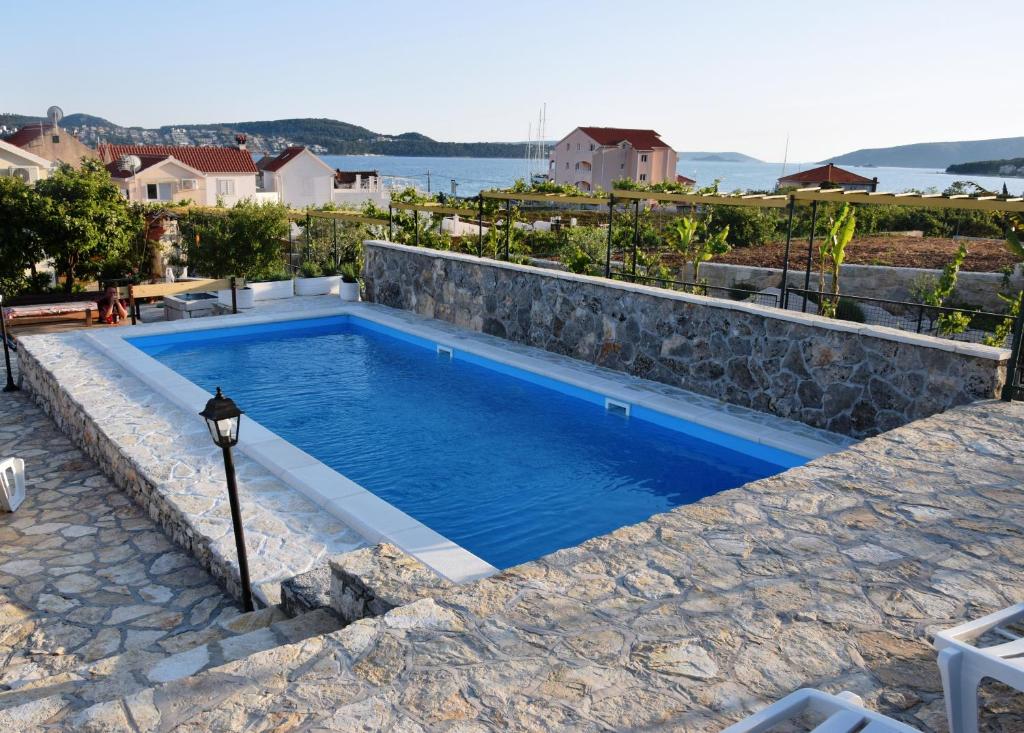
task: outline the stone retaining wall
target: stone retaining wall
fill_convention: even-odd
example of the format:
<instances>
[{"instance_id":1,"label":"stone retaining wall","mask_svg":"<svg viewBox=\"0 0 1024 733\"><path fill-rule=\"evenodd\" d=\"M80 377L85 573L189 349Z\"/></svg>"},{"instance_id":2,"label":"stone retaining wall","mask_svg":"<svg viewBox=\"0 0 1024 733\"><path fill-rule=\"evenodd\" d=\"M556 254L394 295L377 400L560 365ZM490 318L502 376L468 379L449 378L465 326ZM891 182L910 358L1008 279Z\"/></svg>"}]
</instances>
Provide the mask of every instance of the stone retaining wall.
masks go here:
<instances>
[{"instance_id":1,"label":"stone retaining wall","mask_svg":"<svg viewBox=\"0 0 1024 733\"><path fill-rule=\"evenodd\" d=\"M60 385L54 375L43 367L23 340L18 355L22 387L64 433L70 436L79 448L95 461L109 478L143 508L146 512L176 544L191 555L235 598L241 598L241 589L237 567L215 550L208 537L196 531L191 522L158 489L143 467L135 464L118 445Z\"/></svg>"},{"instance_id":2,"label":"stone retaining wall","mask_svg":"<svg viewBox=\"0 0 1024 733\"><path fill-rule=\"evenodd\" d=\"M872 435L965 403L997 396L1005 378L1008 351L753 305L456 254L375 241L365 242L366 299L555 352L855 437Z\"/></svg>"}]
</instances>

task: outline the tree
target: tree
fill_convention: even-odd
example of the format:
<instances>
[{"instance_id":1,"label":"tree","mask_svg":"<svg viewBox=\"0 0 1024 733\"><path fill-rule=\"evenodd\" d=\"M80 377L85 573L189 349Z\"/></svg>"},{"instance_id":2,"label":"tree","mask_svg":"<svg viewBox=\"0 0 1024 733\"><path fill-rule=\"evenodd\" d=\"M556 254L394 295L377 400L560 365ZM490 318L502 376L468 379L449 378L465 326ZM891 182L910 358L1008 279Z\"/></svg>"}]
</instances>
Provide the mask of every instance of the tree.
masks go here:
<instances>
[{"instance_id":1,"label":"tree","mask_svg":"<svg viewBox=\"0 0 1024 733\"><path fill-rule=\"evenodd\" d=\"M223 212L192 212L181 221L182 242L188 264L194 272L217 278L239 276L252 280L284 277L283 242L287 241L290 224L284 204L266 204L243 200Z\"/></svg>"},{"instance_id":2,"label":"tree","mask_svg":"<svg viewBox=\"0 0 1024 733\"><path fill-rule=\"evenodd\" d=\"M854 234L856 226L856 216L849 204L844 204L837 215L829 219L829 231L819 248L821 266L819 270L819 292L824 293L826 269L831 275L831 297L821 297L818 308L818 314L835 319L839 304L840 286L840 270L845 258L845 251Z\"/></svg>"},{"instance_id":3,"label":"tree","mask_svg":"<svg viewBox=\"0 0 1024 733\"><path fill-rule=\"evenodd\" d=\"M676 220L669 231L669 244L692 266L692 283L699 285L699 268L702 263L711 259L714 255L726 253L731 249L727 241L729 230L728 224L712 234L710 225L710 217L704 221L688 216Z\"/></svg>"},{"instance_id":4,"label":"tree","mask_svg":"<svg viewBox=\"0 0 1024 733\"><path fill-rule=\"evenodd\" d=\"M46 255L53 259L56 271L64 277L64 291L71 294L78 278L97 275L105 260L123 258L130 248L132 239L139 236L140 218L113 183L107 170L99 161L85 160L79 170L63 163L47 178L36 182L35 191L41 204L37 210L35 227Z\"/></svg>"},{"instance_id":5,"label":"tree","mask_svg":"<svg viewBox=\"0 0 1024 733\"><path fill-rule=\"evenodd\" d=\"M39 238L34 228L39 212L40 200L34 189L14 177L0 177L0 288L5 295L12 295L21 291L27 286L26 270L34 270L35 263L44 257Z\"/></svg>"}]
</instances>

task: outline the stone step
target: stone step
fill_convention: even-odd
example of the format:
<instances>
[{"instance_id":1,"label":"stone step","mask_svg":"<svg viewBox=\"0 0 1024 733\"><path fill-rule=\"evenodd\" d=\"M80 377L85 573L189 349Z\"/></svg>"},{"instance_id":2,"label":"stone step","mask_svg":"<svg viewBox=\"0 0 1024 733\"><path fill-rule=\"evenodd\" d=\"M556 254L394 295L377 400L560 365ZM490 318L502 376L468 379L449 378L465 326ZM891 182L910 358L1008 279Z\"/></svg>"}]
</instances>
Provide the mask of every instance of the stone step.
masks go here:
<instances>
[{"instance_id":1,"label":"stone step","mask_svg":"<svg viewBox=\"0 0 1024 733\"><path fill-rule=\"evenodd\" d=\"M293 643L311 636L324 634L339 628L340 622L332 612L325 609L289 619L276 609L276 620L268 625L246 627L240 616L237 623L244 631L209 640L175 653L123 655L91 665L73 675L59 675L48 685L3 693L11 698L5 709L0 709L0 730L18 730L32 726L41 727L58 726L70 713L100 703L129 695L148 686L180 679L270 648ZM257 619L249 618L249 624L257 623Z\"/></svg>"},{"instance_id":2,"label":"stone step","mask_svg":"<svg viewBox=\"0 0 1024 733\"><path fill-rule=\"evenodd\" d=\"M86 707L63 719L63 730L87 733L109 733L126 730L177 730L179 725L188 730L245 730L250 706L265 702L292 683L300 685L310 676L314 688L321 688L325 680L333 680L337 670L332 671L329 658L317 663L328 650L336 648L335 634L322 634L262 651L199 672L190 676L138 689L131 693ZM333 709L334 705L328 702L324 710ZM47 710L32 711L44 716ZM356 629L357 640L361 633Z\"/></svg>"},{"instance_id":3,"label":"stone step","mask_svg":"<svg viewBox=\"0 0 1024 733\"><path fill-rule=\"evenodd\" d=\"M213 641L263 628L286 618L279 607L268 607L248 613L238 613L232 609L230 614L222 614L206 627L187 631L110 656L83 660L69 656L62 668L44 673L31 660L31 655L26 655L24 664L17 666L9 664L4 683L11 689L0 693L0 710L68 688L78 682L123 675L173 654Z\"/></svg>"}]
</instances>

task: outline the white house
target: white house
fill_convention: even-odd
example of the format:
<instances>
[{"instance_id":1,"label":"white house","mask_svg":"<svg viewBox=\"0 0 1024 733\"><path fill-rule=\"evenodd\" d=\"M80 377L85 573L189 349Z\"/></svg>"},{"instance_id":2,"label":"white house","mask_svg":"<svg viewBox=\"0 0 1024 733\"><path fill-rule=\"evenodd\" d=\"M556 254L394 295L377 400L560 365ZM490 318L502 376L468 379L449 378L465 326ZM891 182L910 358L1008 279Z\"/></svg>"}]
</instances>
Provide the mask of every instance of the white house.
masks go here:
<instances>
[{"instance_id":1,"label":"white house","mask_svg":"<svg viewBox=\"0 0 1024 733\"><path fill-rule=\"evenodd\" d=\"M244 199L277 199L276 194L267 197L257 192L257 168L245 146L244 136L239 136L239 147L223 147L101 144L98 149L101 160L110 167L116 166L123 157L137 155L147 168L156 166L158 159L173 158L178 167L167 168L166 163L158 168L159 173L167 179L146 182L156 184L158 197L163 195L159 186L161 182L170 183L172 172L181 173L174 195L175 199L188 198L200 205L214 206L219 202L228 207ZM119 178L123 182L122 189L127 191L132 184L130 176ZM202 183L189 183L195 175L202 179ZM151 200L172 200L159 198Z\"/></svg>"},{"instance_id":2,"label":"white house","mask_svg":"<svg viewBox=\"0 0 1024 733\"><path fill-rule=\"evenodd\" d=\"M105 165L113 180L127 198L134 201L167 202L189 200L196 203L208 201L206 174L170 156L139 156L141 166L134 172L122 169L119 159Z\"/></svg>"},{"instance_id":3,"label":"white house","mask_svg":"<svg viewBox=\"0 0 1024 733\"><path fill-rule=\"evenodd\" d=\"M0 139L0 176L12 176L17 177L27 183L32 183L40 179L48 177L51 166L51 161Z\"/></svg>"},{"instance_id":4,"label":"white house","mask_svg":"<svg viewBox=\"0 0 1024 733\"><path fill-rule=\"evenodd\" d=\"M267 192L276 192L282 202L293 208L304 208L310 206L320 206L333 201L335 170L304 146L290 146L275 157L265 157L259 161L258 166L262 176L262 189Z\"/></svg>"}]
</instances>

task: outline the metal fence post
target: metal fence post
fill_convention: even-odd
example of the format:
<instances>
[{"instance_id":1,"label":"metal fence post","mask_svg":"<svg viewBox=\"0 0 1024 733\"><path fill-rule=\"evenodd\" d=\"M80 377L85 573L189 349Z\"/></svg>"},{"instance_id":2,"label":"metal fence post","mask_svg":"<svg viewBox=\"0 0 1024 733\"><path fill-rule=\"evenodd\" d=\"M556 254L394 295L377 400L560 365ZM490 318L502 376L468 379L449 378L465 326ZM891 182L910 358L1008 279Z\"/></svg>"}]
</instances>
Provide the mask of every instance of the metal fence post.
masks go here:
<instances>
[{"instance_id":1,"label":"metal fence post","mask_svg":"<svg viewBox=\"0 0 1024 733\"><path fill-rule=\"evenodd\" d=\"M1007 367L1006 379L1001 392L1001 400L1008 401L1018 398L1017 389L1017 384L1020 379L1022 341L1024 341L1024 303L1021 303L1014 325L1010 360Z\"/></svg>"},{"instance_id":2,"label":"metal fence post","mask_svg":"<svg viewBox=\"0 0 1024 733\"><path fill-rule=\"evenodd\" d=\"M807 298L807 294L809 290L810 279L812 264L813 248L816 224L816 218L818 206L818 200L812 201L812 216L810 232L808 243L807 258L805 274L803 299L801 311L806 313Z\"/></svg>"},{"instance_id":3,"label":"metal fence post","mask_svg":"<svg viewBox=\"0 0 1024 733\"><path fill-rule=\"evenodd\" d=\"M391 204L389 203L388 211L389 221L388 225L389 229L388 240L390 241L394 241L394 227L393 208Z\"/></svg>"},{"instance_id":4,"label":"metal fence post","mask_svg":"<svg viewBox=\"0 0 1024 733\"><path fill-rule=\"evenodd\" d=\"M483 236L482 225L483 217L484 199L483 194L481 191L478 195L478 253L477 251L478 257L482 257L483 249Z\"/></svg>"},{"instance_id":5,"label":"metal fence post","mask_svg":"<svg viewBox=\"0 0 1024 733\"><path fill-rule=\"evenodd\" d=\"M504 257L505 261L509 261L510 257L510 241L512 225L512 203L511 199L506 199L506 226L504 252Z\"/></svg>"},{"instance_id":6,"label":"metal fence post","mask_svg":"<svg viewBox=\"0 0 1024 733\"><path fill-rule=\"evenodd\" d=\"M633 247L631 272L635 279L637 264L637 259L639 239L639 210L640 200L636 198L634 209L634 226Z\"/></svg>"},{"instance_id":7,"label":"metal fence post","mask_svg":"<svg viewBox=\"0 0 1024 733\"><path fill-rule=\"evenodd\" d=\"M288 224L289 234L289 246L288 267L290 271L293 268L294 258L293 225L293 221L289 218Z\"/></svg>"},{"instance_id":8,"label":"metal fence post","mask_svg":"<svg viewBox=\"0 0 1024 733\"><path fill-rule=\"evenodd\" d=\"M611 256L613 233L613 223L614 195L609 195L608 210L608 230L606 254L606 259L604 271L604 276L609 279L611 275Z\"/></svg>"},{"instance_id":9,"label":"metal fence post","mask_svg":"<svg viewBox=\"0 0 1024 733\"><path fill-rule=\"evenodd\" d=\"M788 282L789 260L792 236L793 221L795 209L795 197L790 195L789 210L787 229L787 235L784 256L783 270L780 297L781 309L788 309Z\"/></svg>"},{"instance_id":10,"label":"metal fence post","mask_svg":"<svg viewBox=\"0 0 1024 733\"><path fill-rule=\"evenodd\" d=\"M419 211L414 208L414 227L415 237L414 241L416 246L420 245L419 218Z\"/></svg>"},{"instance_id":11,"label":"metal fence post","mask_svg":"<svg viewBox=\"0 0 1024 733\"><path fill-rule=\"evenodd\" d=\"M338 251L337 236L337 219L332 218L332 226L333 248L333 259L335 267L337 267L339 263Z\"/></svg>"},{"instance_id":12,"label":"metal fence post","mask_svg":"<svg viewBox=\"0 0 1024 733\"><path fill-rule=\"evenodd\" d=\"M231 299L232 307L232 314L237 314L238 311L237 306L237 288L236 277L232 276L230 279Z\"/></svg>"}]
</instances>

